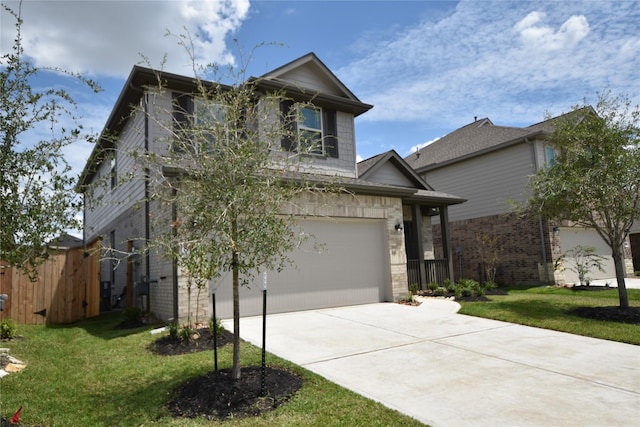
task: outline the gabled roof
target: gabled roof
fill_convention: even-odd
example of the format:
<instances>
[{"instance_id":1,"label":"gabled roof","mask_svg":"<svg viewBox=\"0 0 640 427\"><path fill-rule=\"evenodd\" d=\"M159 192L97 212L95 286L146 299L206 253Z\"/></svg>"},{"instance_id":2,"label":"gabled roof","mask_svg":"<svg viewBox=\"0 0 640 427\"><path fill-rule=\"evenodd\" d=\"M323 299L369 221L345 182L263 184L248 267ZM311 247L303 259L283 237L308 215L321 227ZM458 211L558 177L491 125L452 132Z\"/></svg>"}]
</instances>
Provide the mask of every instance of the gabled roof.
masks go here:
<instances>
[{"instance_id":1,"label":"gabled roof","mask_svg":"<svg viewBox=\"0 0 640 427\"><path fill-rule=\"evenodd\" d=\"M412 193L401 196L404 200L419 203L425 205L441 206L459 204L467 200L450 194L436 191L409 166L393 149L362 161L357 164L358 178L353 182L359 182L365 185L374 186L382 186L388 188L402 188ZM410 186L402 186L396 185L381 179L377 172L381 170L390 165L401 175L406 178Z\"/></svg>"},{"instance_id":2,"label":"gabled roof","mask_svg":"<svg viewBox=\"0 0 640 427\"><path fill-rule=\"evenodd\" d=\"M323 107L334 107L339 106L341 110L349 112L357 116L371 109L372 105L361 102L335 75L314 53L309 53L301 57L271 71L259 77L252 77L248 81L256 83L259 88L267 90L283 90L291 97L301 101L312 101L316 105Z\"/></svg>"},{"instance_id":3,"label":"gabled roof","mask_svg":"<svg viewBox=\"0 0 640 427\"><path fill-rule=\"evenodd\" d=\"M360 101L313 52L312 52L277 68L261 76L261 79L276 81L280 81L289 84L295 84L302 88L308 84L300 75L299 71L303 69L310 72L317 79L328 89L326 92L359 102Z\"/></svg>"},{"instance_id":4,"label":"gabled roof","mask_svg":"<svg viewBox=\"0 0 640 427\"><path fill-rule=\"evenodd\" d=\"M82 246L84 245L83 239L77 237L69 234L65 233L60 236L51 240L48 245L49 247L56 248L74 248Z\"/></svg>"},{"instance_id":5,"label":"gabled roof","mask_svg":"<svg viewBox=\"0 0 640 427\"><path fill-rule=\"evenodd\" d=\"M424 179L423 179L409 166L405 160L401 158L395 150L391 150L362 161L357 164L358 177L364 180L375 181L375 173L388 164L393 165L399 173L405 177L416 189L433 190Z\"/></svg>"},{"instance_id":6,"label":"gabled roof","mask_svg":"<svg viewBox=\"0 0 640 427\"><path fill-rule=\"evenodd\" d=\"M419 173L431 170L489 152L545 136L552 132L557 122L575 116L578 121L581 115L598 113L590 106L586 106L567 113L556 116L530 126L521 128L517 127L496 126L487 118L477 120L454 131L405 158L408 164Z\"/></svg>"},{"instance_id":7,"label":"gabled roof","mask_svg":"<svg viewBox=\"0 0 640 427\"><path fill-rule=\"evenodd\" d=\"M575 116L578 121L582 115L587 115L592 114L597 116L597 113L593 107L589 106L586 106L581 108L576 109L567 113L562 114L558 116L550 118L538 123L531 125L526 129L537 130L541 130L547 132L552 132L554 128L555 123L564 120L570 119Z\"/></svg>"},{"instance_id":8,"label":"gabled roof","mask_svg":"<svg viewBox=\"0 0 640 427\"><path fill-rule=\"evenodd\" d=\"M405 158L408 164L419 173L482 154L537 137L545 132L542 126L529 128L507 127L494 125L487 117L473 122L458 129L430 144Z\"/></svg>"}]
</instances>

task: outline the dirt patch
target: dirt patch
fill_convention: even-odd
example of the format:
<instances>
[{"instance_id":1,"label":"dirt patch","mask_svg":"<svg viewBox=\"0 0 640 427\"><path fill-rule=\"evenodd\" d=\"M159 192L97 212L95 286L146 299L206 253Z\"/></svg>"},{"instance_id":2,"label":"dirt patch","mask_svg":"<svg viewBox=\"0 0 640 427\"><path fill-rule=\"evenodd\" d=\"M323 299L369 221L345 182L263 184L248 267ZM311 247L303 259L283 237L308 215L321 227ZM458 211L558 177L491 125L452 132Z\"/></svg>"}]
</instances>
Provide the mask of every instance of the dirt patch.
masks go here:
<instances>
[{"instance_id":1,"label":"dirt patch","mask_svg":"<svg viewBox=\"0 0 640 427\"><path fill-rule=\"evenodd\" d=\"M178 338L165 335L159 338L149 345L149 350L155 354L168 356L173 355L177 355L210 350L214 350L214 340L211 331L207 328L198 330L199 338L185 341ZM217 348L225 346L233 341L233 334L225 329L217 338Z\"/></svg>"},{"instance_id":2,"label":"dirt patch","mask_svg":"<svg viewBox=\"0 0 640 427\"><path fill-rule=\"evenodd\" d=\"M623 323L640 325L640 307L621 308L617 306L612 306L610 307L579 307L568 311L567 313L585 318L593 319L603 321L610 321Z\"/></svg>"},{"instance_id":3,"label":"dirt patch","mask_svg":"<svg viewBox=\"0 0 640 427\"><path fill-rule=\"evenodd\" d=\"M265 366L264 388L263 384L262 367L242 367L240 380L232 380L230 368L215 371L182 384L174 389L167 404L167 408L174 416L192 418L200 417L219 420L257 416L277 408L289 400L304 385L301 377L284 369ZM159 338L149 345L149 350L158 355L171 356L215 349L213 336L208 328L198 330L199 338L185 341L166 335ZM225 330L217 337L217 346L221 347L233 342L233 334Z\"/></svg>"}]
</instances>

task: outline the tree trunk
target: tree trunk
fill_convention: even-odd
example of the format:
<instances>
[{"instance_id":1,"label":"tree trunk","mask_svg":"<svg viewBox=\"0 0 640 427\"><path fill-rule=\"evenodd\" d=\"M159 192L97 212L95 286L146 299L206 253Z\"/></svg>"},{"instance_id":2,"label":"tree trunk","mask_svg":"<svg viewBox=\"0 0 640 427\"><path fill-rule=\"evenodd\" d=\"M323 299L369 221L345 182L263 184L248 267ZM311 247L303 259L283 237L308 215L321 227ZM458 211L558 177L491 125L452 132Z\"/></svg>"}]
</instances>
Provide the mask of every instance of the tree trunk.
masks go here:
<instances>
[{"instance_id":1,"label":"tree trunk","mask_svg":"<svg viewBox=\"0 0 640 427\"><path fill-rule=\"evenodd\" d=\"M232 379L239 380L241 376L240 361L240 324L239 295L239 278L237 264L237 253L234 252L233 259L234 257L233 276L233 311L234 327L233 350L233 356Z\"/></svg>"},{"instance_id":2,"label":"tree trunk","mask_svg":"<svg viewBox=\"0 0 640 427\"><path fill-rule=\"evenodd\" d=\"M629 304L626 286L625 281L625 277L622 251L618 249L613 251L613 258L615 267L617 283L619 298L619 304L620 308L628 308Z\"/></svg>"},{"instance_id":3,"label":"tree trunk","mask_svg":"<svg viewBox=\"0 0 640 427\"><path fill-rule=\"evenodd\" d=\"M233 352L232 379L239 380L241 376L240 357L240 318L239 295L239 286L238 253L235 247L232 251L232 261L233 277L232 281L233 291L233 313L234 327ZM237 233L237 222L233 219L232 228L232 238L235 240Z\"/></svg>"}]
</instances>

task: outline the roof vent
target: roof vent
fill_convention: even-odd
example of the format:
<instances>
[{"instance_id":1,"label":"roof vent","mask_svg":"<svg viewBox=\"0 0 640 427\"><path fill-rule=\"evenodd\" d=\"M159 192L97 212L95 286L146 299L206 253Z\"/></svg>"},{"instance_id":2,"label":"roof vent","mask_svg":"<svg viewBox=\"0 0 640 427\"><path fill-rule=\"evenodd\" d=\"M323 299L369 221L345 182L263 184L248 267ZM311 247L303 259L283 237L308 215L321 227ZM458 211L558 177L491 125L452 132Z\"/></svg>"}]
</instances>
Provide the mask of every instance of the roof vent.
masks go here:
<instances>
[{"instance_id":1,"label":"roof vent","mask_svg":"<svg viewBox=\"0 0 640 427\"><path fill-rule=\"evenodd\" d=\"M477 116L474 116L474 122L478 121L477 120Z\"/></svg>"}]
</instances>

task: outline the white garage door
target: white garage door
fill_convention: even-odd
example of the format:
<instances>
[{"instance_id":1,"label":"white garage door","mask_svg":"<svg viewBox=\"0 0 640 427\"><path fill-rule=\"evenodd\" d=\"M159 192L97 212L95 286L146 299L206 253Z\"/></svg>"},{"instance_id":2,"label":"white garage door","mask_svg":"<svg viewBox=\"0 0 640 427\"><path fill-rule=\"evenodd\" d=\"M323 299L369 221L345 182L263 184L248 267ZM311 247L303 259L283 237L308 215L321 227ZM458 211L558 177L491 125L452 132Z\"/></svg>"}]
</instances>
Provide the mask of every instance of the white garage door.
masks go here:
<instances>
[{"instance_id":1,"label":"white garage door","mask_svg":"<svg viewBox=\"0 0 640 427\"><path fill-rule=\"evenodd\" d=\"M563 253L574 248L579 245L586 246L591 246L596 248L596 253L604 258L602 265L604 271L600 271L596 268L592 269L590 273L586 276L591 279L606 279L615 277L615 268L610 248L595 231L582 229L570 228L562 228L560 236L561 238L561 249ZM565 279L566 283L579 283L578 274L568 267L574 267L575 263L568 257L566 264Z\"/></svg>"},{"instance_id":2,"label":"white garage door","mask_svg":"<svg viewBox=\"0 0 640 427\"><path fill-rule=\"evenodd\" d=\"M385 290L390 287L389 254L384 222L377 220L306 220L299 222L302 229L315 237L315 245L313 239L291 254L293 266L280 273L268 272L268 313L274 313L379 302L385 300ZM241 317L262 314L262 276L260 275L253 286L241 289L240 307ZM232 318L231 273L216 290L216 315L220 318Z\"/></svg>"}]
</instances>

